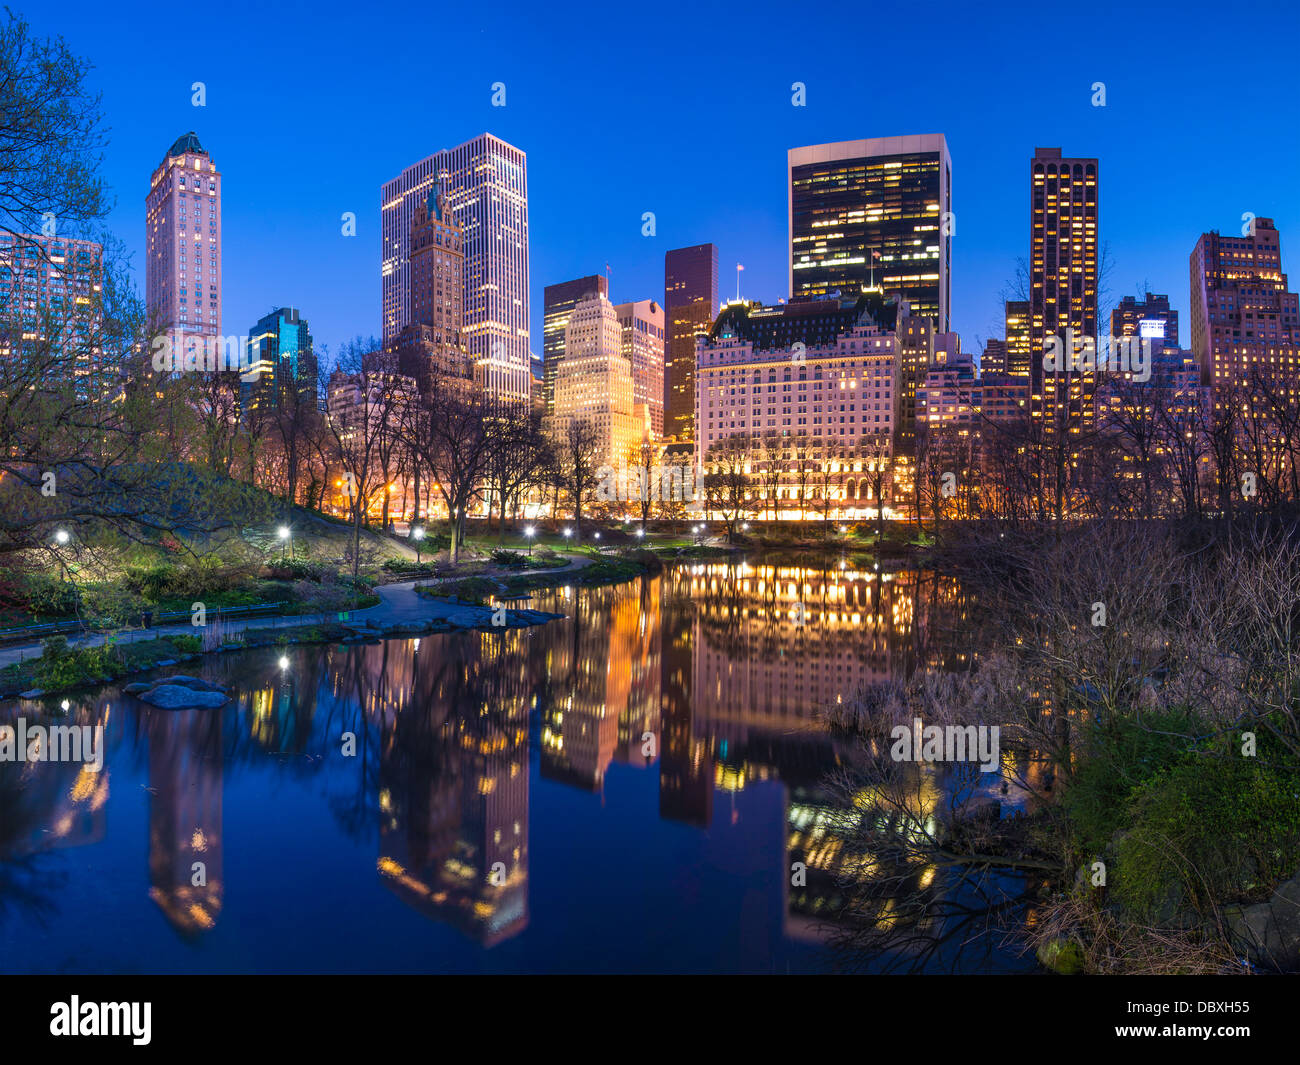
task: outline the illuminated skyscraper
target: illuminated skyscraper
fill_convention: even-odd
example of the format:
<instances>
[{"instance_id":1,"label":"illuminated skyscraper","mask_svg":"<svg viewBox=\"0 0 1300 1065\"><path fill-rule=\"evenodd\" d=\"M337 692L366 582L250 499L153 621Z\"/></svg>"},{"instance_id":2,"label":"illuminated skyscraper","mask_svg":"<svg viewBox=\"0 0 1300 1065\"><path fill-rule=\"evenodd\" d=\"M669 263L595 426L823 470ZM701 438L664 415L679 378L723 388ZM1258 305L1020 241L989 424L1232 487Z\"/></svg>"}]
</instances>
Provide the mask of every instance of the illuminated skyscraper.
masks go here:
<instances>
[{"instance_id":1,"label":"illuminated skyscraper","mask_svg":"<svg viewBox=\"0 0 1300 1065\"><path fill-rule=\"evenodd\" d=\"M1201 382L1212 387L1215 406L1221 408L1232 388L1244 388L1263 377L1271 378L1270 391L1282 381L1293 402L1297 399L1298 353L1300 346L1300 310L1297 293L1289 291L1288 279L1281 267L1280 236L1271 219L1257 218L1248 234L1224 236L1214 231L1201 235L1190 257L1191 345L1201 372Z\"/></svg>"},{"instance_id":2,"label":"illuminated skyscraper","mask_svg":"<svg viewBox=\"0 0 1300 1065\"><path fill-rule=\"evenodd\" d=\"M1110 335L1116 338L1134 337L1151 340L1153 349L1171 348L1176 350L1179 346L1179 327L1177 310L1171 309L1168 295L1157 295L1147 292L1144 300L1139 301L1133 296L1125 296L1111 312Z\"/></svg>"},{"instance_id":3,"label":"illuminated skyscraper","mask_svg":"<svg viewBox=\"0 0 1300 1065\"><path fill-rule=\"evenodd\" d=\"M248 339L247 370L241 380L241 407L247 413L256 405L267 403L282 408L290 395L297 396L297 402L314 407L316 403L317 381L317 365L308 323L295 308L280 308L263 317L252 328Z\"/></svg>"},{"instance_id":4,"label":"illuminated skyscraper","mask_svg":"<svg viewBox=\"0 0 1300 1065\"><path fill-rule=\"evenodd\" d=\"M694 440L695 398L695 338L697 334L707 333L719 308L718 291L718 254L716 246L710 243L668 251L665 256L665 297L664 301L665 361L664 434L682 443Z\"/></svg>"},{"instance_id":5,"label":"illuminated skyscraper","mask_svg":"<svg viewBox=\"0 0 1300 1065\"><path fill-rule=\"evenodd\" d=\"M664 392L664 310L655 300L642 300L616 305L615 309L622 332L622 350L632 369L634 388L634 403L639 419L643 410L655 440L663 438L664 422L663 400Z\"/></svg>"},{"instance_id":6,"label":"illuminated skyscraper","mask_svg":"<svg viewBox=\"0 0 1300 1065\"><path fill-rule=\"evenodd\" d=\"M613 305L604 296L578 304L570 316L566 331L565 354L556 377L554 428L562 436L571 422L587 422L596 430L599 462L615 467L627 462L643 436L634 416L634 388L632 366L623 353L622 329Z\"/></svg>"},{"instance_id":7,"label":"illuminated skyscraper","mask_svg":"<svg viewBox=\"0 0 1300 1065\"><path fill-rule=\"evenodd\" d=\"M1059 148L1037 148L1031 162L1030 335L1031 352L1030 371L1032 394L1037 398L1034 415L1044 417L1044 432L1077 432L1093 418L1092 392L1096 383L1095 371L1060 369L1044 373L1044 359L1048 337L1060 340L1060 356L1064 362L1096 342L1098 321L1097 273L1098 267L1099 168L1097 158L1066 158Z\"/></svg>"},{"instance_id":8,"label":"illuminated skyscraper","mask_svg":"<svg viewBox=\"0 0 1300 1065\"><path fill-rule=\"evenodd\" d=\"M545 408L547 414L554 414L554 390L555 378L564 353L565 332L570 314L576 305L587 300L608 296L608 280L603 274L589 276L546 286L544 290L543 342L544 386Z\"/></svg>"},{"instance_id":9,"label":"illuminated skyscraper","mask_svg":"<svg viewBox=\"0 0 1300 1065\"><path fill-rule=\"evenodd\" d=\"M837 292L853 299L866 287L876 287L907 301L914 316L931 318L936 332L949 332L952 215L951 164L945 137L939 134L857 140L795 148L788 151L788 201L790 248L790 299L803 301Z\"/></svg>"},{"instance_id":10,"label":"illuminated skyscraper","mask_svg":"<svg viewBox=\"0 0 1300 1065\"><path fill-rule=\"evenodd\" d=\"M1032 346L1030 336L1030 301L1006 301L1004 305L1005 321L1005 371L1012 376L1029 378L1032 353Z\"/></svg>"},{"instance_id":11,"label":"illuminated skyscraper","mask_svg":"<svg viewBox=\"0 0 1300 1065\"><path fill-rule=\"evenodd\" d=\"M528 204L526 154L503 141L486 133L455 148L441 150L411 166L381 188L381 263L384 343L388 346L415 317L411 301L410 239L417 209L426 204L440 173L447 173L441 185L449 218L463 232L464 255L463 335L478 385L494 397L528 401L530 394Z\"/></svg>"},{"instance_id":12,"label":"illuminated skyscraper","mask_svg":"<svg viewBox=\"0 0 1300 1065\"><path fill-rule=\"evenodd\" d=\"M221 175L193 131L177 139L153 173L146 201L146 284L147 306L160 329L216 338L221 334L222 258L221 205Z\"/></svg>"}]
</instances>

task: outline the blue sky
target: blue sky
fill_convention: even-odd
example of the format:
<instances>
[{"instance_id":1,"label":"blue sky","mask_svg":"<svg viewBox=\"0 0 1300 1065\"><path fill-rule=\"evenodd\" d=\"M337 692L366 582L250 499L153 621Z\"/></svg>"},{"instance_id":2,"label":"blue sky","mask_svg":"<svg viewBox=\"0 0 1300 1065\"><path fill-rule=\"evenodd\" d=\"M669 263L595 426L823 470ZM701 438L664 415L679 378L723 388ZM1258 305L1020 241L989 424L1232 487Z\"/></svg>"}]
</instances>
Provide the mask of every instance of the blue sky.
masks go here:
<instances>
[{"instance_id":1,"label":"blue sky","mask_svg":"<svg viewBox=\"0 0 1300 1065\"><path fill-rule=\"evenodd\" d=\"M1201 231L1238 231L1243 211L1277 220L1286 266L1295 272L1300 241L1300 87L1292 61L1300 17L1293 2L1094 4L737 4L375 4L244 2L173 6L73 1L37 6L16 1L38 33L60 33L91 62L111 134L106 174L118 201L109 224L131 252L138 285L143 288L144 199L150 173L176 136L194 128L224 175L224 332L242 333L273 306L297 305L332 352L351 335L380 333L379 188L405 165L487 130L528 152L530 189L532 350L540 355L543 286L609 267L616 301L662 297L664 251L711 240L720 248L720 290L735 295L735 263L744 262L742 295L771 302L786 294L786 149L803 144L910 133L944 132L954 161L953 325L966 346L1001 329L998 296L1028 245L1028 159L1038 145L1101 158L1101 239L1112 247L1111 302L1143 285L1169 294L1186 322L1189 253ZM342 237L340 215L355 210L359 235ZM506 83L506 107L491 107L491 84ZM807 85L807 107L790 105L795 80ZM206 107L191 106L191 84L206 83ZM640 235L644 211L656 214L657 236ZM1096 81L1106 85L1106 107L1090 103Z\"/></svg>"}]
</instances>

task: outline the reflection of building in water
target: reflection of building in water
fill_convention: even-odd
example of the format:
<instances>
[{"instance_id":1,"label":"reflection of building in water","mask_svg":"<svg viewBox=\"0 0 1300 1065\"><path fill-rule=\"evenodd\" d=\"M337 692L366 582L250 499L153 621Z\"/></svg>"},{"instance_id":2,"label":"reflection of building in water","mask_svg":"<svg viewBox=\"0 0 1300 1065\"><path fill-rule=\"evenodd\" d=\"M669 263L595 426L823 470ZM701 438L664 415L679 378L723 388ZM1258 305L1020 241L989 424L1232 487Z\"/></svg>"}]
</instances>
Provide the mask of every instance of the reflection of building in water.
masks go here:
<instances>
[{"instance_id":1,"label":"reflection of building in water","mask_svg":"<svg viewBox=\"0 0 1300 1065\"><path fill-rule=\"evenodd\" d=\"M901 872L872 853L863 843L864 824L895 832L909 832L916 823L893 806L877 804L869 793L857 794L851 803L819 784L791 786L786 794L785 933L791 938L811 942L824 941L843 925L906 920L898 905L900 892L914 902L916 894L932 888L936 872L932 865L899 878ZM939 796L934 774L925 771L908 797L918 805L909 814L932 822ZM802 867L802 883L793 883L796 862Z\"/></svg>"},{"instance_id":2,"label":"reflection of building in water","mask_svg":"<svg viewBox=\"0 0 1300 1065\"><path fill-rule=\"evenodd\" d=\"M109 770L106 762L98 773L81 761L0 761L0 861L47 850L71 848L103 841L106 831L106 805L109 794ZM93 710L81 709L66 717L26 721L29 726L103 728L105 738L112 709L106 704ZM16 729L16 717L0 717L0 725Z\"/></svg>"},{"instance_id":3,"label":"reflection of building in water","mask_svg":"<svg viewBox=\"0 0 1300 1065\"><path fill-rule=\"evenodd\" d=\"M223 779L222 714L216 710L197 709L176 711L160 710L144 711L149 747L150 896L178 931L195 935L213 927L220 913L224 886L222 864L222 783Z\"/></svg>"},{"instance_id":4,"label":"reflection of building in water","mask_svg":"<svg viewBox=\"0 0 1300 1065\"><path fill-rule=\"evenodd\" d=\"M528 718L531 702L527 629L459 636L453 653L419 653L416 640L356 649L372 690L384 686L387 694L372 703L383 716L396 704L400 708L385 721L380 760L380 856L377 867L387 884L403 901L434 919L449 922L487 947L519 934L528 924Z\"/></svg>"},{"instance_id":5,"label":"reflection of building in water","mask_svg":"<svg viewBox=\"0 0 1300 1065\"><path fill-rule=\"evenodd\" d=\"M659 810L662 817L703 827L709 824L712 813L713 786L711 745L707 737L694 735L692 723L692 670L694 629L691 619L695 608L678 584L683 570L667 571L658 584L666 589L660 596L663 633L661 647L661 695L662 735L659 792Z\"/></svg>"},{"instance_id":6,"label":"reflection of building in water","mask_svg":"<svg viewBox=\"0 0 1300 1065\"><path fill-rule=\"evenodd\" d=\"M884 682L905 672L925 638L926 612L918 613L915 592L906 575L867 573L851 570L717 564L691 567L687 593L700 604L695 628L692 695L697 731L704 722L718 725L731 739L740 738L737 729L781 730L822 729L821 711L852 698L863 688Z\"/></svg>"},{"instance_id":7,"label":"reflection of building in water","mask_svg":"<svg viewBox=\"0 0 1300 1065\"><path fill-rule=\"evenodd\" d=\"M552 623L546 669L552 696L542 712L541 775L593 791L601 790L606 769L617 753L637 765L646 763L641 754L642 734L658 732L658 582L646 580L624 585L590 589L564 605L571 618Z\"/></svg>"}]
</instances>

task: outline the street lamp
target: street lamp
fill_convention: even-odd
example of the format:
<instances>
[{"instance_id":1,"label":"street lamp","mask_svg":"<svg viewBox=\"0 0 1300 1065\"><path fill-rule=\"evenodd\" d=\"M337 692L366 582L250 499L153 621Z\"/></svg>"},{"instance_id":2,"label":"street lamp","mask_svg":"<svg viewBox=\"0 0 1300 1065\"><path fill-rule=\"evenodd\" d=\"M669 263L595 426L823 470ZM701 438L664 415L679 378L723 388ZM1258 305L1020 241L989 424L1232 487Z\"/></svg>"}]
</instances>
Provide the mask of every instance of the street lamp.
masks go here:
<instances>
[{"instance_id":1,"label":"street lamp","mask_svg":"<svg viewBox=\"0 0 1300 1065\"><path fill-rule=\"evenodd\" d=\"M61 545L65 545L69 542L70 534L64 529L58 529L55 534L55 540Z\"/></svg>"},{"instance_id":2,"label":"street lamp","mask_svg":"<svg viewBox=\"0 0 1300 1065\"><path fill-rule=\"evenodd\" d=\"M636 534L638 538L644 538L645 532L644 527L637 527Z\"/></svg>"},{"instance_id":3,"label":"street lamp","mask_svg":"<svg viewBox=\"0 0 1300 1065\"><path fill-rule=\"evenodd\" d=\"M291 534L291 528L287 525L281 525L278 529L278 537L283 542L287 542L290 548L292 547ZM284 549L282 545L282 559L284 556ZM289 554L292 554L291 549Z\"/></svg>"},{"instance_id":4,"label":"street lamp","mask_svg":"<svg viewBox=\"0 0 1300 1065\"><path fill-rule=\"evenodd\" d=\"M525 534L528 539L528 551L530 557L531 555L535 530L534 526L530 525L524 529Z\"/></svg>"},{"instance_id":5,"label":"street lamp","mask_svg":"<svg viewBox=\"0 0 1300 1065\"><path fill-rule=\"evenodd\" d=\"M422 541L425 535L425 529L422 527L416 527L412 532L412 537L416 540L417 560L417 565L420 565L421 555L421 551Z\"/></svg>"},{"instance_id":6,"label":"street lamp","mask_svg":"<svg viewBox=\"0 0 1300 1065\"><path fill-rule=\"evenodd\" d=\"M572 537L572 528L567 527L563 530L563 534L566 539Z\"/></svg>"}]
</instances>

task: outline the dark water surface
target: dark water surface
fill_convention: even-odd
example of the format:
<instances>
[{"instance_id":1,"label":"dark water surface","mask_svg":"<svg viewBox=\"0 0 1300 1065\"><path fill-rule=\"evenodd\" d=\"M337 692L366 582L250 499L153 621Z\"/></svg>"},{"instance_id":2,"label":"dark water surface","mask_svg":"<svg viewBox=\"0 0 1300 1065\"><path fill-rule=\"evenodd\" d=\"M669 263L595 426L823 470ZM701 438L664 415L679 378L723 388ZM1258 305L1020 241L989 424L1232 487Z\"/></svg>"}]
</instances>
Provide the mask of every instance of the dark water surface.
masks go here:
<instances>
[{"instance_id":1,"label":"dark water surface","mask_svg":"<svg viewBox=\"0 0 1300 1065\"><path fill-rule=\"evenodd\" d=\"M233 701L221 710L154 710L115 689L72 698L69 715L54 717L59 701L0 705L0 721L105 725L106 763L98 774L75 763L0 763L0 972L826 972L841 967L831 915L837 892L831 845L819 826L831 799L823 780L854 755L818 718L819 708L920 664L959 669L967 658L963 599L956 586L931 576L811 570L792 566L707 564L607 588L542 592L531 604L567 615L543 627L490 634L465 633L354 646L263 649L210 658L175 669L231 686ZM986 971L1028 967L997 944L975 944L936 967ZM809 887L790 886L793 861L809 865ZM346 733L355 736L355 755L342 753Z\"/></svg>"}]
</instances>

